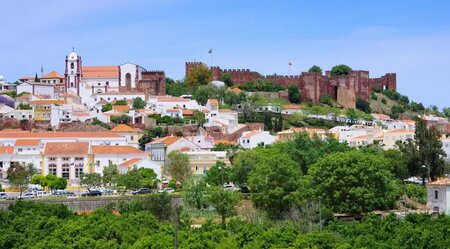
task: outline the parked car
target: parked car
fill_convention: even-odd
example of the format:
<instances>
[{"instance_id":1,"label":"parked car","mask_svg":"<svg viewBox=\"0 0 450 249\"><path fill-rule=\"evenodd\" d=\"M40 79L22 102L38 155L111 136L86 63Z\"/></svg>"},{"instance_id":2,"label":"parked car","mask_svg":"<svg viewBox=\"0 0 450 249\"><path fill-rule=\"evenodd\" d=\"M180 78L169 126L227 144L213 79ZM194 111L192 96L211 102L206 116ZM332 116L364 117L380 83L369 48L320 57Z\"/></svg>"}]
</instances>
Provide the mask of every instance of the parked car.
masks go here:
<instances>
[{"instance_id":1,"label":"parked car","mask_svg":"<svg viewBox=\"0 0 450 249\"><path fill-rule=\"evenodd\" d=\"M75 198L76 196L75 192L66 192L66 197L69 198Z\"/></svg>"},{"instance_id":2,"label":"parked car","mask_svg":"<svg viewBox=\"0 0 450 249\"><path fill-rule=\"evenodd\" d=\"M133 195L148 194L152 192L153 191L149 188L141 188L137 190L132 192Z\"/></svg>"},{"instance_id":3,"label":"parked car","mask_svg":"<svg viewBox=\"0 0 450 249\"><path fill-rule=\"evenodd\" d=\"M36 198L36 195L35 194L31 192L26 192L28 193L23 193L22 195L17 198L21 199L27 199Z\"/></svg>"},{"instance_id":4,"label":"parked car","mask_svg":"<svg viewBox=\"0 0 450 249\"><path fill-rule=\"evenodd\" d=\"M225 184L223 187L224 190L233 191L236 189L231 185L229 184Z\"/></svg>"},{"instance_id":5,"label":"parked car","mask_svg":"<svg viewBox=\"0 0 450 249\"><path fill-rule=\"evenodd\" d=\"M8 199L8 195L4 192L0 192L0 199Z\"/></svg>"},{"instance_id":6,"label":"parked car","mask_svg":"<svg viewBox=\"0 0 450 249\"><path fill-rule=\"evenodd\" d=\"M172 193L176 191L172 188L164 188L164 189L157 191L160 193Z\"/></svg>"},{"instance_id":7,"label":"parked car","mask_svg":"<svg viewBox=\"0 0 450 249\"><path fill-rule=\"evenodd\" d=\"M85 197L90 196L100 196L102 195L101 191L97 190L88 190L88 191L82 194L81 196Z\"/></svg>"},{"instance_id":8,"label":"parked car","mask_svg":"<svg viewBox=\"0 0 450 249\"><path fill-rule=\"evenodd\" d=\"M46 197L52 195L48 192L44 191L36 191L34 192L37 198L38 197Z\"/></svg>"}]
</instances>

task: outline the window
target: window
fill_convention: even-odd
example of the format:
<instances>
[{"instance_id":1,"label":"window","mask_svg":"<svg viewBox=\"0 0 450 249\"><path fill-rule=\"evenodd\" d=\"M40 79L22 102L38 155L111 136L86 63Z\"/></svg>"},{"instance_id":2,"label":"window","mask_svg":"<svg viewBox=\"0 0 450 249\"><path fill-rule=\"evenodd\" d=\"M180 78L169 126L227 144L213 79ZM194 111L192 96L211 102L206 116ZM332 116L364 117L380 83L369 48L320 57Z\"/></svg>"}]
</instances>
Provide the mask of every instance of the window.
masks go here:
<instances>
[{"instance_id":1,"label":"window","mask_svg":"<svg viewBox=\"0 0 450 249\"><path fill-rule=\"evenodd\" d=\"M72 81L70 85L72 86L70 87L74 87L74 85Z\"/></svg>"},{"instance_id":2,"label":"window","mask_svg":"<svg viewBox=\"0 0 450 249\"><path fill-rule=\"evenodd\" d=\"M49 161L56 161L56 158L55 157L51 157L50 156Z\"/></svg>"},{"instance_id":3,"label":"window","mask_svg":"<svg viewBox=\"0 0 450 249\"><path fill-rule=\"evenodd\" d=\"M62 165L62 178L64 178L69 179L70 175L70 168L69 164L65 163L63 164Z\"/></svg>"},{"instance_id":4,"label":"window","mask_svg":"<svg viewBox=\"0 0 450 249\"><path fill-rule=\"evenodd\" d=\"M72 61L70 67L72 69L74 69L74 63Z\"/></svg>"},{"instance_id":5,"label":"window","mask_svg":"<svg viewBox=\"0 0 450 249\"><path fill-rule=\"evenodd\" d=\"M57 168L56 164L49 164L49 174L56 175L57 173Z\"/></svg>"},{"instance_id":6,"label":"window","mask_svg":"<svg viewBox=\"0 0 450 249\"><path fill-rule=\"evenodd\" d=\"M98 83L98 86L102 85L100 84L102 83Z\"/></svg>"},{"instance_id":7,"label":"window","mask_svg":"<svg viewBox=\"0 0 450 249\"><path fill-rule=\"evenodd\" d=\"M82 157L75 157L75 161L82 161L85 159Z\"/></svg>"},{"instance_id":8,"label":"window","mask_svg":"<svg viewBox=\"0 0 450 249\"><path fill-rule=\"evenodd\" d=\"M69 161L71 159L67 157L63 157L62 160L65 161Z\"/></svg>"},{"instance_id":9,"label":"window","mask_svg":"<svg viewBox=\"0 0 450 249\"><path fill-rule=\"evenodd\" d=\"M18 152L22 152L24 150L22 148L18 148Z\"/></svg>"},{"instance_id":10,"label":"window","mask_svg":"<svg viewBox=\"0 0 450 249\"><path fill-rule=\"evenodd\" d=\"M437 189L436 191L435 189L434 194L435 199L439 199L439 193Z\"/></svg>"},{"instance_id":11,"label":"window","mask_svg":"<svg viewBox=\"0 0 450 249\"><path fill-rule=\"evenodd\" d=\"M96 161L95 165L98 166L100 166L100 161L98 161L100 160Z\"/></svg>"},{"instance_id":12,"label":"window","mask_svg":"<svg viewBox=\"0 0 450 249\"><path fill-rule=\"evenodd\" d=\"M130 140L134 140L134 136L129 137L132 139Z\"/></svg>"},{"instance_id":13,"label":"window","mask_svg":"<svg viewBox=\"0 0 450 249\"><path fill-rule=\"evenodd\" d=\"M75 178L81 178L83 174L83 164L81 163L79 163L75 165Z\"/></svg>"}]
</instances>

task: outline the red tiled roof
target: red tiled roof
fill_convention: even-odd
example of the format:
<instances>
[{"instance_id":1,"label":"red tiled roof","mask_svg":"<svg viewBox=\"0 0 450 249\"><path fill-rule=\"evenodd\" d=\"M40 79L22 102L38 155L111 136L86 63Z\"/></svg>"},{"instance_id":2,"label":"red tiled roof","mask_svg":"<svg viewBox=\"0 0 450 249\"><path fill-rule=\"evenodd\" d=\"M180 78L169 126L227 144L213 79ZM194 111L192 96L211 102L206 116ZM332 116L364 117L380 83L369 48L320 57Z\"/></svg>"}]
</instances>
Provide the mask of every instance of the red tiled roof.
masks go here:
<instances>
[{"instance_id":1,"label":"red tiled roof","mask_svg":"<svg viewBox=\"0 0 450 249\"><path fill-rule=\"evenodd\" d=\"M82 77L87 78L118 78L119 76L119 67L117 66L83 66L82 69Z\"/></svg>"},{"instance_id":2,"label":"red tiled roof","mask_svg":"<svg viewBox=\"0 0 450 249\"><path fill-rule=\"evenodd\" d=\"M119 166L126 167L130 167L135 165L144 159L142 158L135 158L131 159L120 164Z\"/></svg>"},{"instance_id":3,"label":"red tiled roof","mask_svg":"<svg viewBox=\"0 0 450 249\"><path fill-rule=\"evenodd\" d=\"M145 152L136 148L135 147L126 145L122 146L113 146L115 145L110 146L104 145L100 145L96 146L92 146L92 153L95 154L145 154Z\"/></svg>"},{"instance_id":4,"label":"red tiled roof","mask_svg":"<svg viewBox=\"0 0 450 249\"><path fill-rule=\"evenodd\" d=\"M55 79L53 78L63 79L63 77L55 71L52 71L43 77L41 78L44 79Z\"/></svg>"},{"instance_id":5,"label":"red tiled roof","mask_svg":"<svg viewBox=\"0 0 450 249\"><path fill-rule=\"evenodd\" d=\"M22 138L26 139L39 138L90 138L94 137L109 138L113 138L122 137L121 135L113 132L33 132L27 131L29 132L0 132L0 138Z\"/></svg>"},{"instance_id":6,"label":"red tiled roof","mask_svg":"<svg viewBox=\"0 0 450 249\"><path fill-rule=\"evenodd\" d=\"M130 110L129 106L127 105L113 105L112 108L114 111L126 112Z\"/></svg>"},{"instance_id":7,"label":"red tiled roof","mask_svg":"<svg viewBox=\"0 0 450 249\"><path fill-rule=\"evenodd\" d=\"M255 130L251 131L245 132L243 134L243 138L250 138L255 135L261 132L261 130Z\"/></svg>"},{"instance_id":8,"label":"red tiled roof","mask_svg":"<svg viewBox=\"0 0 450 249\"><path fill-rule=\"evenodd\" d=\"M87 142L47 142L45 146L43 154L46 155L84 155L88 154L89 150L89 143Z\"/></svg>"},{"instance_id":9,"label":"red tiled roof","mask_svg":"<svg viewBox=\"0 0 450 249\"><path fill-rule=\"evenodd\" d=\"M15 146L39 146L40 144L40 139L17 139L15 143Z\"/></svg>"},{"instance_id":10,"label":"red tiled roof","mask_svg":"<svg viewBox=\"0 0 450 249\"><path fill-rule=\"evenodd\" d=\"M0 146L0 154L13 154L14 152L14 147L12 146Z\"/></svg>"},{"instance_id":11,"label":"red tiled roof","mask_svg":"<svg viewBox=\"0 0 450 249\"><path fill-rule=\"evenodd\" d=\"M120 124L118 125L111 130L111 131L116 132L132 132L136 131L135 129L127 125L124 124Z\"/></svg>"},{"instance_id":12,"label":"red tiled roof","mask_svg":"<svg viewBox=\"0 0 450 249\"><path fill-rule=\"evenodd\" d=\"M41 104L45 105L54 104L58 104L60 105L68 103L66 101L66 100L47 99L44 99L40 100L32 100L28 102L31 105L37 105Z\"/></svg>"},{"instance_id":13,"label":"red tiled roof","mask_svg":"<svg viewBox=\"0 0 450 249\"><path fill-rule=\"evenodd\" d=\"M182 112L183 116L190 116L194 114L195 113L191 110L185 109L187 110L183 110Z\"/></svg>"},{"instance_id":14,"label":"red tiled roof","mask_svg":"<svg viewBox=\"0 0 450 249\"><path fill-rule=\"evenodd\" d=\"M180 139L181 139L181 137L173 136L166 136L166 137L155 139L154 141L150 142L150 144L163 143L167 146L169 146L174 143Z\"/></svg>"},{"instance_id":15,"label":"red tiled roof","mask_svg":"<svg viewBox=\"0 0 450 249\"><path fill-rule=\"evenodd\" d=\"M217 99L210 99L208 100L210 104L211 105L218 105L218 103Z\"/></svg>"}]
</instances>

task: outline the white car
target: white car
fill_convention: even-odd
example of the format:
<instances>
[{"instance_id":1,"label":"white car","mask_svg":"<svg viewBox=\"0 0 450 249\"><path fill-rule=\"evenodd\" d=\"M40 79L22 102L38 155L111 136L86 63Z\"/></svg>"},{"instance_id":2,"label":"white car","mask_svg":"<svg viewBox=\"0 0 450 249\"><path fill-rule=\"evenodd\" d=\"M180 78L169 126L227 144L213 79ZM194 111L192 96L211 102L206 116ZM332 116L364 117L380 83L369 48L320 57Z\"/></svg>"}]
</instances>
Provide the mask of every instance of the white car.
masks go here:
<instances>
[{"instance_id":1,"label":"white car","mask_svg":"<svg viewBox=\"0 0 450 249\"><path fill-rule=\"evenodd\" d=\"M236 189L231 185L229 184L225 184L223 187L224 190L233 191Z\"/></svg>"},{"instance_id":2,"label":"white car","mask_svg":"<svg viewBox=\"0 0 450 249\"><path fill-rule=\"evenodd\" d=\"M8 199L8 197L6 193L4 192L0 192L0 199Z\"/></svg>"},{"instance_id":3,"label":"white car","mask_svg":"<svg viewBox=\"0 0 450 249\"><path fill-rule=\"evenodd\" d=\"M28 193L24 193L20 196L17 198L22 199L29 199L34 198L37 196L33 193L29 192Z\"/></svg>"},{"instance_id":4,"label":"white car","mask_svg":"<svg viewBox=\"0 0 450 249\"><path fill-rule=\"evenodd\" d=\"M158 193L172 193L176 191L172 188L165 188L163 189L158 191Z\"/></svg>"},{"instance_id":5,"label":"white car","mask_svg":"<svg viewBox=\"0 0 450 249\"><path fill-rule=\"evenodd\" d=\"M35 191L36 198L37 197L47 197L52 195L48 192L46 191Z\"/></svg>"}]
</instances>

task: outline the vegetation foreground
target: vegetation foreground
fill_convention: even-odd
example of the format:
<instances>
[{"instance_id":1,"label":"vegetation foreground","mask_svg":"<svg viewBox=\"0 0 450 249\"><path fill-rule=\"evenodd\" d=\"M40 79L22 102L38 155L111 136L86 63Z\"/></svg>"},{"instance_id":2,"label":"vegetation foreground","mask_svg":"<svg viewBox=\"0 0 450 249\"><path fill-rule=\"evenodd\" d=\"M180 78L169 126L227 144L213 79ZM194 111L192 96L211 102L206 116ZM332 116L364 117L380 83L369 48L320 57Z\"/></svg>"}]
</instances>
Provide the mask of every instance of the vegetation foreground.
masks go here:
<instances>
[{"instance_id":1,"label":"vegetation foreground","mask_svg":"<svg viewBox=\"0 0 450 249\"><path fill-rule=\"evenodd\" d=\"M444 216L433 217L428 215L410 214L403 220L392 215L382 218L371 215L360 221L345 223L329 219L321 226L317 226L317 221L300 219L294 219L276 222L263 219L252 219L248 217L239 216L230 220L226 227L209 222L199 228L193 228L190 223L191 219L182 212L178 219L173 218L169 202L161 200L167 197L148 196L134 202L119 204L116 212L106 208L97 210L91 214L75 215L63 205L40 204L21 201L11 206L9 211L0 212L0 248L170 248L174 248L175 236L175 228L178 227L178 248L341 248L447 248L450 243L449 229L450 217ZM169 204L164 208L160 205L154 205L155 198L159 198L160 203Z\"/></svg>"}]
</instances>

